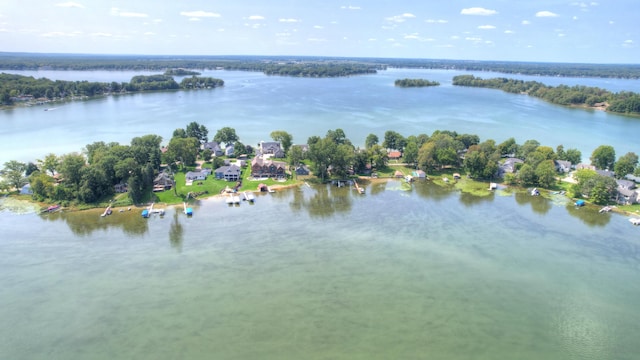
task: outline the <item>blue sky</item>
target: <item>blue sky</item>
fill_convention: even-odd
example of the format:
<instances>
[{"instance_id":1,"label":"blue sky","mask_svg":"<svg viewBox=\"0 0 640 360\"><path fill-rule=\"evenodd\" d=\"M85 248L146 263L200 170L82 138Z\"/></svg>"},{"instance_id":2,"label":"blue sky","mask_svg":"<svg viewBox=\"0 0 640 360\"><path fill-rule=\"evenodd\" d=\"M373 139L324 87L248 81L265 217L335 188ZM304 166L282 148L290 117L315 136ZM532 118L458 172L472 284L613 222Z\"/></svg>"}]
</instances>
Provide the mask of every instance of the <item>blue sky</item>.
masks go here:
<instances>
[{"instance_id":1,"label":"blue sky","mask_svg":"<svg viewBox=\"0 0 640 360\"><path fill-rule=\"evenodd\" d=\"M552 0L422 0L366 1L306 0L224 0L161 1L157 0L113 1L91 0L5 0L0 3L0 51L115 54L254 55L295 55L493 60L601 63L638 63L640 57L639 36L640 0L565 1Z\"/></svg>"}]
</instances>

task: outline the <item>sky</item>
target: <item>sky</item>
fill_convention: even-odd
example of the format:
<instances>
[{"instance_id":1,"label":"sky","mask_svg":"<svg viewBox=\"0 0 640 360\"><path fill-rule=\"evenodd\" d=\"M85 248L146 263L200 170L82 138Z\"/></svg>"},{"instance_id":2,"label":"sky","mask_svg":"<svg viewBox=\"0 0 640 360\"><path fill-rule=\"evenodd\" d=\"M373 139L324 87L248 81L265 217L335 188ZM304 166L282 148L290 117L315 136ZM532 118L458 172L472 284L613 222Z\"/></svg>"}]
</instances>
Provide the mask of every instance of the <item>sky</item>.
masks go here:
<instances>
[{"instance_id":1,"label":"sky","mask_svg":"<svg viewBox=\"0 0 640 360\"><path fill-rule=\"evenodd\" d=\"M101 0L0 0L0 52L167 55L277 55L410 58L598 63L626 63L637 64L640 60L640 0L563 1L559 0L344 0L172 0L105 1Z\"/></svg>"}]
</instances>

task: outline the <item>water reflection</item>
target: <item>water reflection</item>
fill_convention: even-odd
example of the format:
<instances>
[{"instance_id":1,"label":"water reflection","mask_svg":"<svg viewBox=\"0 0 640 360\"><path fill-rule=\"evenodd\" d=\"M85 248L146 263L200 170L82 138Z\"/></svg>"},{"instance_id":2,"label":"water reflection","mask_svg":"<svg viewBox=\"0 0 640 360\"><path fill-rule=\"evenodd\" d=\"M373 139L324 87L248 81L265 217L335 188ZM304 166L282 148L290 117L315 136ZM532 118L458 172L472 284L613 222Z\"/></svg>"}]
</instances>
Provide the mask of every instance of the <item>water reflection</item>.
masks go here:
<instances>
[{"instance_id":1,"label":"water reflection","mask_svg":"<svg viewBox=\"0 0 640 360\"><path fill-rule=\"evenodd\" d=\"M611 220L612 214L608 213L600 213L594 209L589 207L578 207L573 204L568 204L565 208L570 215L579 219L584 223L592 227L603 227L607 225Z\"/></svg>"},{"instance_id":2,"label":"water reflection","mask_svg":"<svg viewBox=\"0 0 640 360\"><path fill-rule=\"evenodd\" d=\"M326 218L334 216L336 214L345 214L350 212L352 208L352 193L356 193L348 186L338 187L334 185L327 184L325 185L318 185L311 188L303 189L296 189L292 190L293 198L290 204L290 209L299 211L303 209L307 211L312 218ZM312 192L311 197L305 196Z\"/></svg>"},{"instance_id":3,"label":"water reflection","mask_svg":"<svg viewBox=\"0 0 640 360\"><path fill-rule=\"evenodd\" d=\"M488 195L484 196L480 196L468 193L461 193L460 196L460 202L466 206L464 207L469 207L480 204L480 203L489 202L493 202L495 198L495 193L492 193Z\"/></svg>"},{"instance_id":4,"label":"water reflection","mask_svg":"<svg viewBox=\"0 0 640 360\"><path fill-rule=\"evenodd\" d=\"M64 221L75 235L83 237L89 236L96 231L100 230L105 231L109 228L121 228L124 233L133 236L143 236L148 230L148 221L140 216L140 212L136 211L114 212L111 216L101 217L102 210L96 209L83 211L71 212L62 211L55 213L41 215L41 218L46 221Z\"/></svg>"},{"instance_id":5,"label":"water reflection","mask_svg":"<svg viewBox=\"0 0 640 360\"><path fill-rule=\"evenodd\" d=\"M169 229L169 238L171 246L181 253L182 250L183 238L184 230L182 225L178 219L178 211L173 211L173 219Z\"/></svg>"},{"instance_id":6,"label":"water reflection","mask_svg":"<svg viewBox=\"0 0 640 360\"><path fill-rule=\"evenodd\" d=\"M533 196L527 191L515 191L514 195L516 202L520 205L525 205L530 204L533 211L539 214L543 215L549 212L553 206L553 203L548 199L542 196Z\"/></svg>"},{"instance_id":7,"label":"water reflection","mask_svg":"<svg viewBox=\"0 0 640 360\"><path fill-rule=\"evenodd\" d=\"M455 193L451 188L436 185L428 181L419 180L414 183L414 188L416 192L420 197L427 198L431 200L440 201L447 199Z\"/></svg>"}]
</instances>

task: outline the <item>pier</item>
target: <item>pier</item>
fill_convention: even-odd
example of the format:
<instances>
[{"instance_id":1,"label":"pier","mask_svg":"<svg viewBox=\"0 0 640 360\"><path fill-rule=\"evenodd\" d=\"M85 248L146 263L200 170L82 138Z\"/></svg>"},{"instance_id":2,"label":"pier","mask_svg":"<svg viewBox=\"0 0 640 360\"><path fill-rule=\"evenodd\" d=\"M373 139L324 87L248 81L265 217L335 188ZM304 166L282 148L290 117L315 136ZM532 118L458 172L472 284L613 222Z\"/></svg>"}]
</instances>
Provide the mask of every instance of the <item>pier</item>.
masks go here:
<instances>
[{"instance_id":1,"label":"pier","mask_svg":"<svg viewBox=\"0 0 640 360\"><path fill-rule=\"evenodd\" d=\"M365 189L360 187L357 183L358 182L354 179L353 181L355 189L361 194L364 194L365 193Z\"/></svg>"},{"instance_id":2,"label":"pier","mask_svg":"<svg viewBox=\"0 0 640 360\"><path fill-rule=\"evenodd\" d=\"M111 214L112 212L111 205L109 205L101 215L101 217L104 217Z\"/></svg>"}]
</instances>

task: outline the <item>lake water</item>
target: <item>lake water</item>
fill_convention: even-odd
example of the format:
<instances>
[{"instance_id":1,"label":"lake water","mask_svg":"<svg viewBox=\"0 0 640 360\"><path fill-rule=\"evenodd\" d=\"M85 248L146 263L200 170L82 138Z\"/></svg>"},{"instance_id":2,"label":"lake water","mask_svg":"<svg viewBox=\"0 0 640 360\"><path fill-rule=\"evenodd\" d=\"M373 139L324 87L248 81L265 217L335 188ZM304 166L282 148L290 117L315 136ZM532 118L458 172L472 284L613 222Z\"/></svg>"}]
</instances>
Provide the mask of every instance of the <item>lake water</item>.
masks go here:
<instances>
[{"instance_id":1,"label":"lake water","mask_svg":"<svg viewBox=\"0 0 640 360\"><path fill-rule=\"evenodd\" d=\"M482 140L493 139L499 143L513 136L520 144L532 138L545 145L580 149L586 162L595 148L603 144L614 146L618 156L630 151L640 153L633 134L640 133L640 119L594 111L556 106L528 96L508 94L498 90L451 86L451 79L461 71L391 69L374 75L332 79L317 79L268 76L256 72L208 71L203 75L223 78L225 87L206 91L178 91L110 97L87 101L0 111L0 164L13 159L26 162L41 158L48 153L62 154L81 150L86 145L97 141L129 143L132 137L153 133L161 136L168 142L174 130L195 121L206 126L212 138L217 129L227 126L234 128L244 144L254 145L263 140L270 140L269 135L272 130L284 130L292 134L296 144L305 143L311 135L325 136L327 130L342 128L353 143L362 146L368 134L373 133L382 139L386 130L394 130L405 136L431 133L435 130L448 130L479 135ZM106 81L128 81L136 72L95 72L33 71L16 73L52 79ZM615 91L622 90L640 92L640 80L518 77L556 85L560 83L603 87ZM393 84L396 79L405 77L438 80L442 86L416 89L396 88ZM485 78L509 75L490 73L474 73Z\"/></svg>"},{"instance_id":2,"label":"lake water","mask_svg":"<svg viewBox=\"0 0 640 360\"><path fill-rule=\"evenodd\" d=\"M143 219L138 208L101 219L100 210L40 215L6 198L0 198L0 319L0 359L472 359L635 359L640 350L636 335L640 332L640 229L630 225L625 215L601 214L594 208L576 208L562 196L549 199L501 190L488 197L477 197L421 181L407 189L406 183L367 183L364 197L351 189L325 186L295 188L258 196L255 204L229 208L220 198L195 203L193 218L168 208L166 216ZM272 130L283 129L293 134L296 143L340 127L355 144L363 143L367 134L395 130L406 136L445 128L501 141L512 136L518 140L535 139L544 144L579 148L586 159L598 144L613 144L619 156L628 151L640 153L635 135L640 129L640 120L598 112L558 107L531 98L485 89L456 88L449 83L455 72L393 69L376 75L336 79L291 79L246 72L207 72L225 80L226 87L209 91L139 94L54 105L55 110L45 112L41 106L0 112L0 160L32 161L50 152L62 154L99 140L128 143L133 136L155 133L168 140L173 130L194 120L207 126L212 136L219 127L232 126L247 145L266 140ZM128 81L133 72L50 72L69 80ZM399 89L392 86L395 78L420 77L442 82L439 88ZM584 79L594 86L639 91L638 81ZM582 79L561 79L563 84Z\"/></svg>"},{"instance_id":3,"label":"lake water","mask_svg":"<svg viewBox=\"0 0 640 360\"><path fill-rule=\"evenodd\" d=\"M634 359L640 351L637 337L640 320L640 235L623 216L598 213L596 209L576 208L561 197L549 200L520 193L501 193L481 199L418 181L408 192L400 182L368 184L366 196L349 189L326 186L294 188L258 197L255 204L229 207L220 199L207 199L194 206L195 214L190 218L171 208L164 217L141 218L139 209L100 218L99 210L82 213L30 214L0 213L0 225L5 235L0 242L0 282L4 291L0 299L0 359L255 359L416 359L420 358L479 359Z\"/></svg>"}]
</instances>

